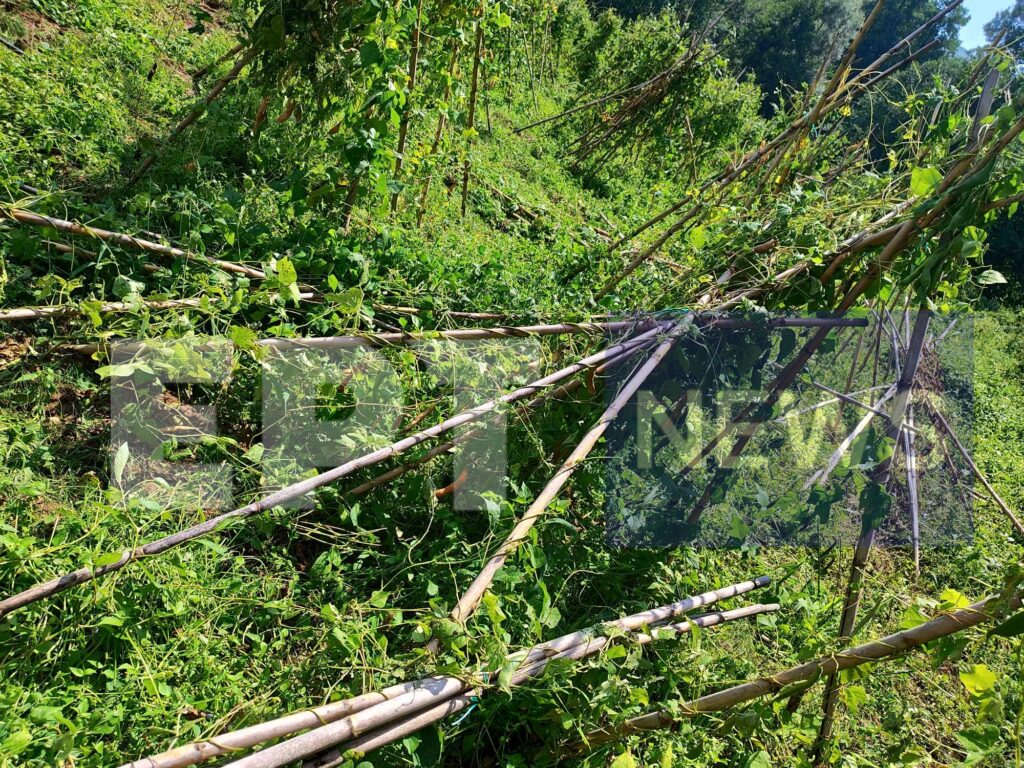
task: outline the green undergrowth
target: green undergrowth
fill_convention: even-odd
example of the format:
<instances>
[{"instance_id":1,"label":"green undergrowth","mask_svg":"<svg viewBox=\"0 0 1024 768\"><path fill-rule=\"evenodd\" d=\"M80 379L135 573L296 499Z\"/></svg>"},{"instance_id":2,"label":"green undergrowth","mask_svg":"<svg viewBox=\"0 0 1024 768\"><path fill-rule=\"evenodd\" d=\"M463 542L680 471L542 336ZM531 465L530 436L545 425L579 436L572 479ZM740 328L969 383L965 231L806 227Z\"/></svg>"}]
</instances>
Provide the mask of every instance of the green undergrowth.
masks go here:
<instances>
[{"instance_id":1,"label":"green undergrowth","mask_svg":"<svg viewBox=\"0 0 1024 768\"><path fill-rule=\"evenodd\" d=\"M581 320L606 309L663 308L664 285L682 262L700 285L710 280L707 248L733 239L753 245L780 231L790 238L780 249L830 239L826 194L811 183L778 201L759 224L740 220L749 200L725 197L704 226L666 248L665 257L599 308L591 300L593 286L616 271L625 256L607 257L606 241L662 209L769 123L755 116L757 93L715 70L709 103L743 115L743 132L712 108L704 117L728 138L700 149L697 173L676 176L670 164L625 163L603 176L574 171L565 150L569 131L512 132L516 126L556 112L584 91L568 80L493 88L478 117L465 219L461 212L461 174L467 137L461 124L447 134L420 228L417 219L418 183L400 189L401 209L390 215L387 183L359 200L347 232L338 189L322 192L336 166L338 146L324 131L293 121L252 126L259 96L242 82L179 139L166 146L159 141L229 65L221 64L197 86L188 75L228 51L243 10L171 3L42 0L0 9L0 30L25 46L25 57L0 51L0 182L5 202L129 233L152 232L191 251L266 268L265 283L233 278L192 260L161 261L85 238L73 242L96 255L63 254L42 242L57 235L13 226L0 233L1 305L69 304L82 315L4 328L0 360L0 595L78 567L109 563L127 549L196 522L211 511L122 498L111 439L109 361L61 352L55 345L139 336L177 338L224 333L239 346L230 387L186 391L219 409L219 437L202 442L193 455L229 464L242 494L260 491L259 336L331 335L353 331L464 325L444 310L501 310L524 320ZM0 620L0 766L104 766L412 677L499 667L507 652L608 619L764 573L775 583L739 602L780 602L778 613L646 647L622 646L594 661L553 666L546 678L517 691L493 690L459 724L445 723L366 758L369 765L543 765L558 745L598 726L832 652L849 559L849 548L826 551L735 542L722 550L613 548L605 540L603 465L588 461L497 580L474 620L462 628L445 619L454 601L601 411L604 392L584 389L524 421L511 417L507 501L489 497L474 510L459 510L442 491L453 481L450 458L440 459L356 500L344 493L373 472L321 491L310 508L273 510ZM1008 641L973 633L969 644L907 657L845 680L835 765L1013 764L1024 671ZM973 543L924 551L920 578L905 547L881 549L872 563L859 639L878 636L994 591L1020 550L997 508L979 502ZM792 714L777 700L614 746L577 762L587 765L799 766L817 728L818 688ZM1005 310L975 322L975 458L1012 507L1024 505L1024 386L1020 362L1024 323ZM433 424L453 408L436 375L406 352L390 350L408 390L402 426L430 407ZM101 301L204 297L200 308L100 314ZM535 353L546 371L593 348L592 339L540 342ZM844 187L829 215L841 221L871 218ZM411 155L423 154L434 134L433 117L414 122ZM151 174L132 187L125 182L149 150L160 154ZM319 303L302 305L291 296L305 282L328 290ZM889 180L865 173L860 190L883 191ZM440 658L428 658L422 646L431 635L443 639ZM610 56L597 71L610 78L618 59ZM382 309L380 304L414 307L418 315Z\"/></svg>"}]
</instances>

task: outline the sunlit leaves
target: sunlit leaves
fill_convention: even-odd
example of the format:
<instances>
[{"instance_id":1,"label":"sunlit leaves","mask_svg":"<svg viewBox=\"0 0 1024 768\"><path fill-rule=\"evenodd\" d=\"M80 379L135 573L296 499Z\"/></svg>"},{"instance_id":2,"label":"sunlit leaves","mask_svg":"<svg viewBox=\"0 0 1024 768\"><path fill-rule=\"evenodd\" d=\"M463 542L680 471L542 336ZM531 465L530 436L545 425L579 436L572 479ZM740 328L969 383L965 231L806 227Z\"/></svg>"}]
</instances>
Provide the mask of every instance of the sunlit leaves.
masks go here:
<instances>
[{"instance_id":1,"label":"sunlit leaves","mask_svg":"<svg viewBox=\"0 0 1024 768\"><path fill-rule=\"evenodd\" d=\"M966 689L972 696L977 697L983 696L987 692L997 683L998 678L985 664L974 664L969 670L959 672L960 680Z\"/></svg>"},{"instance_id":2,"label":"sunlit leaves","mask_svg":"<svg viewBox=\"0 0 1024 768\"><path fill-rule=\"evenodd\" d=\"M914 167L911 172L910 192L915 196L924 198L934 192L942 180L942 175L940 171L935 168L929 167L926 168Z\"/></svg>"}]
</instances>

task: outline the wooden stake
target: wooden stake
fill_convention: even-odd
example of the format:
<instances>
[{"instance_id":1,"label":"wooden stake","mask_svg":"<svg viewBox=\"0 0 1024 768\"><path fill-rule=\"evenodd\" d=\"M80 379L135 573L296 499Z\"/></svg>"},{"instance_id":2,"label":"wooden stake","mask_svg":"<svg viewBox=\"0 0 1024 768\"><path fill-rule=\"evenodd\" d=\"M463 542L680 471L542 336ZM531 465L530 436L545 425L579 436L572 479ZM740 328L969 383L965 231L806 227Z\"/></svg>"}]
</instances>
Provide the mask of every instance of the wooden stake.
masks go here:
<instances>
[{"instance_id":1,"label":"wooden stake","mask_svg":"<svg viewBox=\"0 0 1024 768\"><path fill-rule=\"evenodd\" d=\"M463 171L461 203L461 214L464 219L467 211L468 188L471 165L470 150L472 143L472 134L475 124L475 113L480 64L483 44L484 26L484 18L486 11L486 0L481 3L481 15L476 24L476 38L467 121L468 134L466 149L466 156L464 160Z\"/></svg>"},{"instance_id":2,"label":"wooden stake","mask_svg":"<svg viewBox=\"0 0 1024 768\"><path fill-rule=\"evenodd\" d=\"M394 169L394 176L397 183L399 179L403 164L408 132L412 110L412 101L416 87L422 16L423 8L423 0L418 0L416 21L412 35L410 55L409 78L405 104L402 115L396 151L396 157ZM399 194L396 190L391 197L391 212L394 213L398 206Z\"/></svg>"}]
</instances>

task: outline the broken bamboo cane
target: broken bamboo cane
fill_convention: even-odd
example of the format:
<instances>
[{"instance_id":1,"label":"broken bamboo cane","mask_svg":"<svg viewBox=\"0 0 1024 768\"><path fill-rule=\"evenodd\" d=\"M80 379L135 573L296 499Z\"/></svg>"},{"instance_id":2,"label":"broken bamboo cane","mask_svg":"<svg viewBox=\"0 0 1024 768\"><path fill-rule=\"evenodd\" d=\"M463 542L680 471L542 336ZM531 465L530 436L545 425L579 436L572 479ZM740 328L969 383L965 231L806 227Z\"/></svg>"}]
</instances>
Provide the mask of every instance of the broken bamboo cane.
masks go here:
<instances>
[{"instance_id":1,"label":"broken bamboo cane","mask_svg":"<svg viewBox=\"0 0 1024 768\"><path fill-rule=\"evenodd\" d=\"M442 678L426 678L390 686L382 690L300 711L266 722L250 726L206 740L180 746L163 753L127 764L121 768L184 768L223 754L245 749L278 738L338 721L377 706L397 699ZM519 652L522 661L519 674L541 662L545 662L603 637L601 633L628 632L645 627L659 626L693 610L767 586L771 581L765 575L754 579L686 598L675 603L635 614L570 634ZM402 717L404 713L398 711L395 716Z\"/></svg>"},{"instance_id":2,"label":"broken bamboo cane","mask_svg":"<svg viewBox=\"0 0 1024 768\"><path fill-rule=\"evenodd\" d=\"M997 618L986 610L999 598L992 597L960 610L946 613L916 627L831 654L772 675L737 685L680 705L677 709L656 711L630 719L620 725L592 731L576 750L581 752L635 733L671 727L680 720L704 714L723 711L737 705L779 692L788 686L803 683L811 684L825 675L834 675L842 671L894 657L944 637L958 633ZM1021 593L1017 592L1009 602L1011 610L1021 606Z\"/></svg>"},{"instance_id":3,"label":"broken bamboo cane","mask_svg":"<svg viewBox=\"0 0 1024 768\"><path fill-rule=\"evenodd\" d=\"M288 486L232 511L222 513L190 527L162 537L134 549L126 550L118 560L95 568L87 566L38 584L0 601L0 619L17 609L116 571L135 561L160 554L179 545L213 532L229 520L244 519L301 497L365 468L372 466L458 427L479 420L502 405L523 399L586 369L600 365L630 347L654 337L661 332L661 326L657 326L625 342L609 347L530 384L456 415L436 425L314 476Z\"/></svg>"}]
</instances>

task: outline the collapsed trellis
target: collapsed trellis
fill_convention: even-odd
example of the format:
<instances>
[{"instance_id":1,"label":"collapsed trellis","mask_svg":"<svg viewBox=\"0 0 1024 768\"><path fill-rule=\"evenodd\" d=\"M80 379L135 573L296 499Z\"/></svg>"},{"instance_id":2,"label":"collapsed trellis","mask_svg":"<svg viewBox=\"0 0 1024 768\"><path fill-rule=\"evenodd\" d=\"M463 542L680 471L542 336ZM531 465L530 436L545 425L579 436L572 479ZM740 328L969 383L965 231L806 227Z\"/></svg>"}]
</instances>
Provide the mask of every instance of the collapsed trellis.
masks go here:
<instances>
[{"instance_id":1,"label":"collapsed trellis","mask_svg":"<svg viewBox=\"0 0 1024 768\"><path fill-rule=\"evenodd\" d=\"M1024 119L998 129L975 131L962 155L948 168L930 201L904 201L828 253L824 271L807 259L766 277L747 273L738 262L728 264L711 289L696 297L695 307L725 310L784 288L796 277L805 276L839 287L835 310L845 312L861 301L869 288L918 240L938 234L958 210L985 211L1019 202L1019 194L976 206L971 193L985 182L999 156L1024 129ZM657 353L633 376L528 511L453 612L453 619L466 620L492 576L594 443L625 401L629 387L639 387L683 327L676 322L639 323L629 329L636 335L524 387L302 483L296 484L254 503L126 553L118 562L95 569L85 568L0 601L1 615L216 530L225 519L249 516L343 478L461 426L478 421L501 405L533 397L528 406L560 390L550 388L574 375L612 366L657 345ZM918 36L927 25L851 79L848 69L857 44L881 7L879 2L812 110L772 141L722 173L696 195L667 210L615 245L629 240L693 202L693 206L597 295L604 295L703 211L699 195L737 180L746 173L760 169L766 179L795 160L796 148L813 124L921 52L881 69ZM683 715L731 705L779 690L778 681L799 682L826 675L825 711L817 753L829 740L834 715L837 672L979 623L988 618L982 603L964 612L941 617L921 627L799 668L767 681L756 681L684 706ZM888 397L869 407L846 392L834 392L843 403L866 410L861 432L889 400L895 402L886 415L889 436L902 439L905 452L911 456L914 430L909 408L915 376L925 346L930 314L921 310L914 332L904 340L893 337L893 352L904 351L900 380L885 390ZM758 430L754 409L774 405L803 369L835 325L821 321L811 338L767 388L767 396L742 411L698 456L699 461L735 434L729 461L734 464ZM404 689L425 707L407 720L369 721L382 729L347 742L346 750L367 751L470 704L473 693L461 680L443 689L451 695L442 701ZM844 643L852 631L862 592L860 585L873 545L874 529L868 529L857 544L840 632ZM958 450L1019 533L1024 527L983 477L942 414L926 401L927 413ZM665 712L631 721L629 727L595 732L591 743L670 723ZM417 337L403 333L392 339L385 335L323 340L323 345L403 342ZM54 228L55 219L8 209L8 215L24 223ZM302 756L311 756L344 731L340 727L303 742L316 747ZM202 261L257 280L263 272L229 262L208 261ZM992 87L986 87L973 124L979 128L992 108ZM271 747L241 765L271 765L275 754L290 757L291 753ZM718 474L690 514L697 521L707 504ZM873 481L883 484L890 479L891 459L876 468ZM155 252L181 259L190 256L161 245ZM426 454L431 457L452 449L455 439ZM139 239L113 240L127 247L141 247ZM934 23L960 4L955 1L927 24ZM323 758L322 765L336 765L345 754ZM386 473L369 483L381 484L397 476ZM1024 96L1009 101L1016 110L1024 105ZM468 332L502 334L510 328ZM694 625L716 619L693 618ZM66 232L99 236L96 231ZM872 261L860 259L871 252Z\"/></svg>"},{"instance_id":2,"label":"collapsed trellis","mask_svg":"<svg viewBox=\"0 0 1024 768\"><path fill-rule=\"evenodd\" d=\"M653 326L640 332L635 336L519 390L516 397L508 397L507 402L536 393L541 388L558 382L567 376L598 365L610 365L650 346L664 336L655 354L632 375L606 411L527 512L477 580L465 593L451 616L464 622L472 613L478 600L505 558L552 499L582 458L596 442L602 431L655 367L675 341L675 337L695 321L693 316L687 315L682 322L668 323L660 321L647 324ZM5 613L13 609L123 566L134 559L154 554L215 529L224 520L222 516L202 525L178 533L128 554L113 566L93 571L85 569L29 590L0 604ZM356 746L349 746L346 755L353 749L365 749L388 742L388 738L397 733L407 733L409 728L459 709L476 694L467 694L467 690L461 681L441 687L442 694L419 693L416 701L424 701L423 708L429 712L406 712L403 722L371 721L373 728L383 729L381 733L361 737ZM350 463L309 483L300 483L260 502L226 515L233 516L246 516L316 487L349 474L356 467L368 466L379 461L382 454L378 452ZM493 409L494 402L452 418L434 428L418 433L395 445L410 446L422 441L426 435L438 436L455 423L468 423ZM302 741L310 751L301 753L302 758L314 754L317 749L330 747L355 735L357 731L347 731L340 726L321 733L319 728L310 733L319 735ZM777 325L807 326L826 330L838 326L863 325L865 321L816 319L776 320ZM249 762L240 762L240 765L255 766L283 765L288 762L273 762L275 755L295 756L291 751L269 749L259 753ZM327 339L322 342L351 346L359 337L344 337L340 339ZM393 445L382 455L392 455L398 452ZM750 321L731 321L730 325L743 324L750 325ZM472 337L484 331L467 331ZM900 425L900 421L890 415L893 424ZM182 765L187 763L170 762L166 765ZM270 739L284 734L274 732ZM919 327L928 328L925 320ZM915 338L923 339L923 334L916 334ZM927 313L921 313L920 317L928 318ZM904 372L913 367L905 365ZM849 397L849 402L859 402ZM877 409L868 412L875 415Z\"/></svg>"},{"instance_id":3,"label":"collapsed trellis","mask_svg":"<svg viewBox=\"0 0 1024 768\"><path fill-rule=\"evenodd\" d=\"M502 679L505 686L516 686L543 674L551 661L558 659L575 660L601 652L615 642L618 633L628 633L626 640L641 644L685 634L695 626L703 628L779 610L778 604L758 604L725 611L691 616L679 624L672 621L696 609L769 585L768 577L757 578L680 600L674 603L569 634L510 655L501 669L463 677L434 677L397 684L381 690L299 712L210 739L189 744L128 764L132 768L183 768L226 753L239 751L305 730L309 732L230 764L245 768L280 766L313 756L346 742L346 757L337 756L337 764L356 751L363 753L395 740L466 705ZM335 764L336 755L327 753L316 764ZM653 628L652 633L638 631Z\"/></svg>"}]
</instances>

